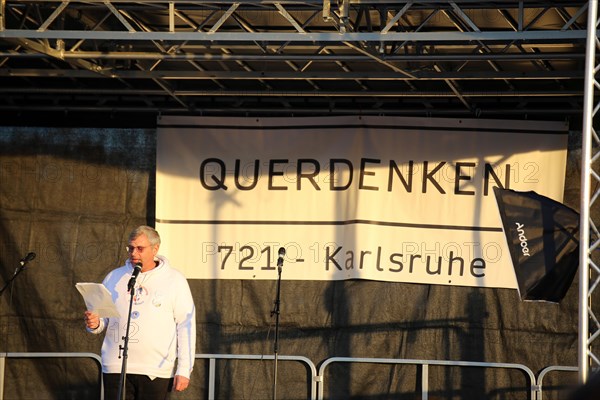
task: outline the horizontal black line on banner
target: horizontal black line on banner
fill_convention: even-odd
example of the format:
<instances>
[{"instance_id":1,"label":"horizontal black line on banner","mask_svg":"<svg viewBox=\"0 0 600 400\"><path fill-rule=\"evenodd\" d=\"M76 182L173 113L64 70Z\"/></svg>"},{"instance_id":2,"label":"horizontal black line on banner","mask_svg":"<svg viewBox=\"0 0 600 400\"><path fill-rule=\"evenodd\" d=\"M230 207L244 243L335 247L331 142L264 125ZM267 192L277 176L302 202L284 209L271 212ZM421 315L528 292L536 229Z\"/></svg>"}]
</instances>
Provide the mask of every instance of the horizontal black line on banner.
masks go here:
<instances>
[{"instance_id":1,"label":"horizontal black line on banner","mask_svg":"<svg viewBox=\"0 0 600 400\"><path fill-rule=\"evenodd\" d=\"M155 221L159 223L178 225L295 225L318 226L338 226L358 224L397 227L417 228L428 229L456 230L471 231L494 232L502 232L502 228L451 225L423 224L401 223L377 221L365 220L331 221L262 221L258 220L240 221L214 220L178 220L156 219Z\"/></svg>"},{"instance_id":2,"label":"horizontal black line on banner","mask_svg":"<svg viewBox=\"0 0 600 400\"><path fill-rule=\"evenodd\" d=\"M328 125L282 126L256 126L212 125L168 124L162 125L158 123L159 128L205 129L242 130L293 130L318 129L322 130L327 129L370 128L381 129L407 130L447 131L466 132L479 132L483 131L497 133L512 133L537 134L568 135L568 130L555 131L557 130L529 129L490 128L440 127L416 126L398 126L362 124L338 125Z\"/></svg>"}]
</instances>

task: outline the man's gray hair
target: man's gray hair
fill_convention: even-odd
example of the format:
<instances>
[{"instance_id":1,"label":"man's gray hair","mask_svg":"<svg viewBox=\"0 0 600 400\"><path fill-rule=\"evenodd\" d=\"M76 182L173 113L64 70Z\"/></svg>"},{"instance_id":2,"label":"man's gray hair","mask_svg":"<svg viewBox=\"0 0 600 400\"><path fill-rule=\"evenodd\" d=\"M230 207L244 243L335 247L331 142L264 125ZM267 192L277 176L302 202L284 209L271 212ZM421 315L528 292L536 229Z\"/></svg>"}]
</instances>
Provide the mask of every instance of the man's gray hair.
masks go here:
<instances>
[{"instance_id":1,"label":"man's gray hair","mask_svg":"<svg viewBox=\"0 0 600 400\"><path fill-rule=\"evenodd\" d=\"M129 242L133 241L141 235L144 234L148 239L151 245L156 245L162 243L160 237L158 233L155 229L151 227L146 225L141 225L143 226L139 226L132 231L129 236Z\"/></svg>"}]
</instances>

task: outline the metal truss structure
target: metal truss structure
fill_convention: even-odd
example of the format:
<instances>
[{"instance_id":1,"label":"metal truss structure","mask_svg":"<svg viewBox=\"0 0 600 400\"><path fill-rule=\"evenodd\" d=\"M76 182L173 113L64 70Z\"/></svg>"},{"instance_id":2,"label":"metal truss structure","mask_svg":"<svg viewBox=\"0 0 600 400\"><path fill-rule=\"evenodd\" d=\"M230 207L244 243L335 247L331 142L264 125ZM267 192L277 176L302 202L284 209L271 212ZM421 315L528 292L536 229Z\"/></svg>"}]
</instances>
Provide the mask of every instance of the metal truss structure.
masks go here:
<instances>
[{"instance_id":1,"label":"metal truss structure","mask_svg":"<svg viewBox=\"0 0 600 400\"><path fill-rule=\"evenodd\" d=\"M592 369L600 370L600 321L597 316L594 301L600 295L596 292L600 283L600 216L598 205L600 198L600 138L594 126L595 117L600 109L600 98L595 92L595 88L600 86L597 76L600 70L596 57L597 51L600 47L600 42L597 35L598 19L598 0L591 0L588 15L588 34L586 55L584 109L582 144L581 178L580 251L579 292L579 366L580 380L585 381Z\"/></svg>"},{"instance_id":2,"label":"metal truss structure","mask_svg":"<svg viewBox=\"0 0 600 400\"><path fill-rule=\"evenodd\" d=\"M583 95L587 1L500 1L286 0L205 1L201 0L146 0L137 2L118 0L0 0L0 112L97 112L158 113L262 115L282 116L295 115L356 114L548 119L568 119L580 124Z\"/></svg>"},{"instance_id":3,"label":"metal truss structure","mask_svg":"<svg viewBox=\"0 0 600 400\"><path fill-rule=\"evenodd\" d=\"M595 65L597 1L577 0L478 1L472 0L437 1L349 0L143 0L0 0L0 118L5 125L19 116L27 121L43 117L50 125L54 118L84 116L100 123L110 115L124 115L129 118L155 118L159 114L273 116L330 115L393 115L568 120L572 127L583 123L582 190L582 262L580 288L580 369L584 380L590 367L600 363L592 348L600 332L600 323L591 309L591 298L599 282L597 259L599 234L590 209L599 196L598 185L599 142L592 122L599 107L593 105L595 88L600 85L593 77L600 67Z\"/></svg>"}]
</instances>

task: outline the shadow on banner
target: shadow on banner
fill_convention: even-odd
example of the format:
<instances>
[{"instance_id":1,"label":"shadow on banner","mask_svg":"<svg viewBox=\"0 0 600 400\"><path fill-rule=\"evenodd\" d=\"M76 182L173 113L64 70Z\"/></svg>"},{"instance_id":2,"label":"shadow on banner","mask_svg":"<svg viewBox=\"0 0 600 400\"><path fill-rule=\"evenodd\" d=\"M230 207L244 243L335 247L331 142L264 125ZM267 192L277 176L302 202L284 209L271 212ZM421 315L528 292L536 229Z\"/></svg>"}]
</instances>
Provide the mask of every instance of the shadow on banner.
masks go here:
<instances>
[{"instance_id":1,"label":"shadow on banner","mask_svg":"<svg viewBox=\"0 0 600 400\"><path fill-rule=\"evenodd\" d=\"M558 302L564 298L575 276L579 262L579 213L560 203L532 191L521 192L493 187L518 284L519 293L521 300Z\"/></svg>"}]
</instances>

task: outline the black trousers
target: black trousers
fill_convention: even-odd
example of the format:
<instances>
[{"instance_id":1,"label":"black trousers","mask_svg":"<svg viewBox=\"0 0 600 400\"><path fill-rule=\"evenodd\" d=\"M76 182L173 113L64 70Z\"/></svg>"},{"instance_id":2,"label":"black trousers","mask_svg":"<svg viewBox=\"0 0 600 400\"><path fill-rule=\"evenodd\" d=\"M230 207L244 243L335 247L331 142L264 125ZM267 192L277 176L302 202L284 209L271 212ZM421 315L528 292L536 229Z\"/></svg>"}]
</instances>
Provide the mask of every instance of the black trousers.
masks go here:
<instances>
[{"instance_id":1,"label":"black trousers","mask_svg":"<svg viewBox=\"0 0 600 400\"><path fill-rule=\"evenodd\" d=\"M127 374L125 386L125 400L165 400L169 398L169 394L172 389L173 383L173 378L160 378L150 379L147 375ZM104 400L122 400L118 398L119 391L120 374L104 374L103 375Z\"/></svg>"}]
</instances>

